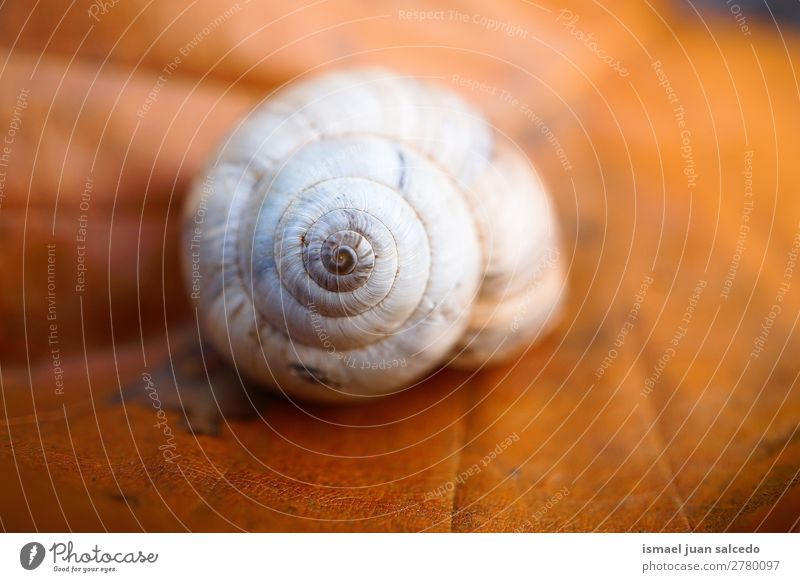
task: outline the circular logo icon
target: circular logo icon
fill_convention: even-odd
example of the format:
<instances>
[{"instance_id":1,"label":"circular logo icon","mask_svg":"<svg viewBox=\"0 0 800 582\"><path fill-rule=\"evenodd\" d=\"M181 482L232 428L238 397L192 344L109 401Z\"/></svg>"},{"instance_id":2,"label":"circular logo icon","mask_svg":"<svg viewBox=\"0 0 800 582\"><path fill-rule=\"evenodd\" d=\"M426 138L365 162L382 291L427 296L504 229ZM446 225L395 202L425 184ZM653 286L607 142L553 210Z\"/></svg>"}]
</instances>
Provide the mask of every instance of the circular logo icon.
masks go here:
<instances>
[{"instance_id":1,"label":"circular logo icon","mask_svg":"<svg viewBox=\"0 0 800 582\"><path fill-rule=\"evenodd\" d=\"M23 546L20 552L20 562L23 568L27 570L32 570L41 565L45 557L45 549L43 545L37 542L30 542Z\"/></svg>"}]
</instances>

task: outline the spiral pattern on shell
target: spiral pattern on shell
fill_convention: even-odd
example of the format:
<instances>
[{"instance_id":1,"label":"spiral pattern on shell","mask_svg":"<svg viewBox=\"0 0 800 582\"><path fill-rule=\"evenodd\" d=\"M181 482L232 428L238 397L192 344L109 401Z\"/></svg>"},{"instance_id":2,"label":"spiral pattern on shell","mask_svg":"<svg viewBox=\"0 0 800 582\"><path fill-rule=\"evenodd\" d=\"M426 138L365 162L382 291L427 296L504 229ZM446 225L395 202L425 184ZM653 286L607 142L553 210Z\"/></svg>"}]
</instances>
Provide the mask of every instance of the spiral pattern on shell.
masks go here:
<instances>
[{"instance_id":1,"label":"spiral pattern on shell","mask_svg":"<svg viewBox=\"0 0 800 582\"><path fill-rule=\"evenodd\" d=\"M454 94L384 70L361 70L330 74L293 86L267 101L244 120L221 147L187 205L185 232L185 274L205 335L244 374L292 395L317 400L338 400L346 397L382 395L404 387L436 368L451 361L471 366L512 351L510 318L520 319L520 307L508 296L529 302L530 268L556 240L547 201L533 172L519 155L497 147L485 119ZM536 286L550 294L522 317L526 341L544 327L546 317L558 304L563 276L556 261L536 277ZM525 242L511 243L505 227L515 228L519 211L527 212ZM497 217L505 214L509 224L497 227ZM518 207L509 214L502 199Z\"/></svg>"}]
</instances>

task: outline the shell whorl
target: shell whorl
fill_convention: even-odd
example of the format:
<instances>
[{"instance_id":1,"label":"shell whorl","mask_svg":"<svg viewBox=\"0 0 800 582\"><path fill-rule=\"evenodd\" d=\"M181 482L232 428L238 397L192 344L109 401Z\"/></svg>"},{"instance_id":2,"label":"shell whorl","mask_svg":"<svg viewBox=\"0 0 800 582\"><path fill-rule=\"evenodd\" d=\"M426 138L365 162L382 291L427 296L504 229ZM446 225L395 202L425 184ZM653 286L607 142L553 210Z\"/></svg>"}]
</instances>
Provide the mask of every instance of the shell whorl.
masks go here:
<instances>
[{"instance_id":1,"label":"shell whorl","mask_svg":"<svg viewBox=\"0 0 800 582\"><path fill-rule=\"evenodd\" d=\"M331 74L292 87L270 99L243 121L221 148L187 206L185 271L202 326L214 345L246 374L296 396L319 400L378 395L398 390L453 358L467 363L486 349L486 335L474 329L482 302L497 300L482 285L493 248L486 243L492 225L491 204L482 203L485 190L497 187L498 178L487 178L495 150L492 134L483 118L453 94L385 71L365 70Z\"/></svg>"}]
</instances>

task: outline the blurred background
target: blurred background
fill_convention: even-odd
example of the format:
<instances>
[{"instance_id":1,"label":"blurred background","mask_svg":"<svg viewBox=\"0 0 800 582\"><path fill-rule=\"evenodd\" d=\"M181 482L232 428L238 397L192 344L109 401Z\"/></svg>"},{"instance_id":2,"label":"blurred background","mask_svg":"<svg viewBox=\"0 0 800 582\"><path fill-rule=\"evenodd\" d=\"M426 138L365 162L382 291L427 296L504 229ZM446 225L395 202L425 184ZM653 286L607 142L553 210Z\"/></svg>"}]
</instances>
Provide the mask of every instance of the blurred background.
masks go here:
<instances>
[{"instance_id":1,"label":"blurred background","mask_svg":"<svg viewBox=\"0 0 800 582\"><path fill-rule=\"evenodd\" d=\"M800 315L800 166L797 162L800 110L798 4L743 0L599 2L317 0L307 3L206 0L162 3L143 0L8 1L0 5L0 405L0 527L5 530L216 531L797 531L800 518L800 408L797 322ZM210 384L236 383L223 368L202 369L177 260L180 209L188 185L218 140L242 115L283 85L322 71L365 64L385 66L447 86L486 112L497 128L522 146L542 175L560 217L571 288L566 316L555 333L514 362L473 376L446 370L416 389L368 406L335 409L304 407L274 397L222 420L198 403ZM119 397L121 392L143 393L155 382L164 408ZM193 415L206 430L185 431Z\"/></svg>"}]
</instances>

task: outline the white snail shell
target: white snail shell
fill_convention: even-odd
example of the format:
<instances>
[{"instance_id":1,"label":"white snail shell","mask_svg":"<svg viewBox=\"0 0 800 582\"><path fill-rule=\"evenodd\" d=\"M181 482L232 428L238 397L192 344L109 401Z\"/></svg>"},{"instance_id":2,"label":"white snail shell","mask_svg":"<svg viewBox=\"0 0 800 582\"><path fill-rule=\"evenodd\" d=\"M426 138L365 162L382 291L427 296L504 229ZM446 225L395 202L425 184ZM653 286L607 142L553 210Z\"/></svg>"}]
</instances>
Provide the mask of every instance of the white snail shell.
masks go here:
<instances>
[{"instance_id":1,"label":"white snail shell","mask_svg":"<svg viewBox=\"0 0 800 582\"><path fill-rule=\"evenodd\" d=\"M553 323L564 293L564 274L558 252L558 235L553 214L539 179L524 156L510 145L498 144L487 121L454 93L389 71L370 69L334 73L292 85L254 110L226 140L195 187L186 207L182 252L186 280L205 337L246 376L296 397L325 401L392 393L446 364L474 367L508 357L528 346Z\"/></svg>"}]
</instances>

